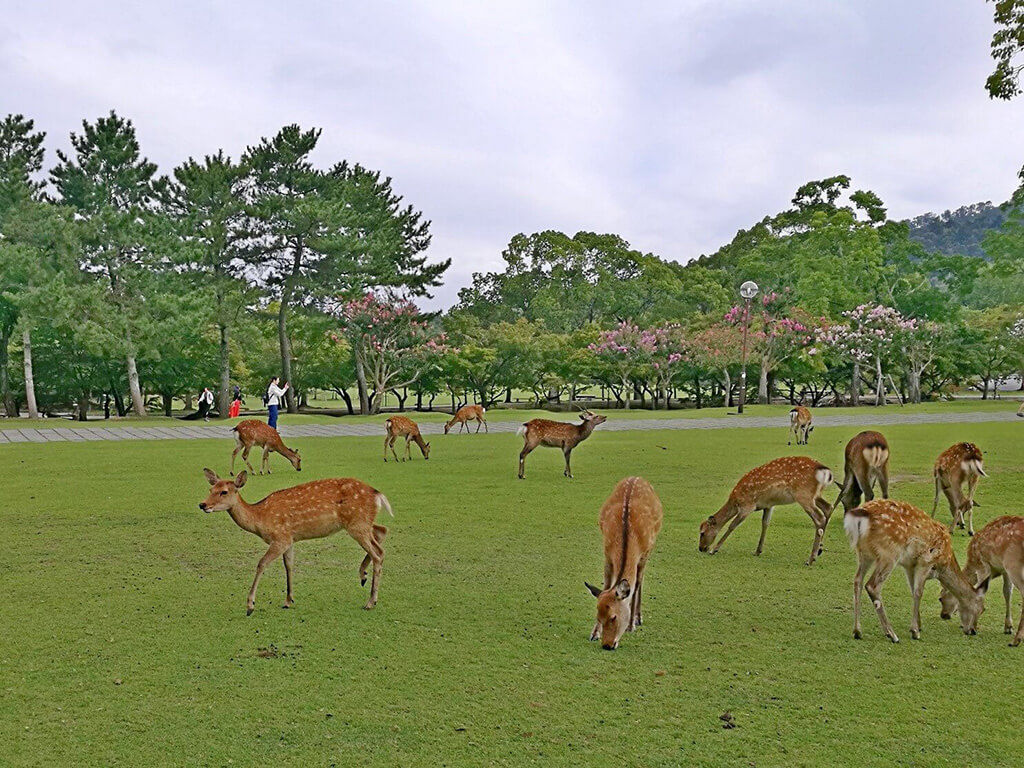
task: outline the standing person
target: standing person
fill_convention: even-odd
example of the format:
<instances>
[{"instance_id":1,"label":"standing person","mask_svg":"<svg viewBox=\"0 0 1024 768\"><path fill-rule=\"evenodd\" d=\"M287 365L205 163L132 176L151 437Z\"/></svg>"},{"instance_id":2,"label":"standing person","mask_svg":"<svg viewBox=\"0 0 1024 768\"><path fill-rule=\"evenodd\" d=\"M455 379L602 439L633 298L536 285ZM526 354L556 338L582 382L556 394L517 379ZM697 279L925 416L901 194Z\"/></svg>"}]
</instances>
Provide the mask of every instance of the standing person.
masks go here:
<instances>
[{"instance_id":1,"label":"standing person","mask_svg":"<svg viewBox=\"0 0 1024 768\"><path fill-rule=\"evenodd\" d=\"M279 377L274 376L271 380L267 390L268 422L269 426L275 429L277 428L279 406L282 398L289 388L289 383L285 383L282 389L279 385Z\"/></svg>"},{"instance_id":2,"label":"standing person","mask_svg":"<svg viewBox=\"0 0 1024 768\"><path fill-rule=\"evenodd\" d=\"M203 420L209 422L209 413L214 401L214 396L211 390L206 386L203 391L199 396L198 405L199 411L199 415L205 419Z\"/></svg>"}]
</instances>

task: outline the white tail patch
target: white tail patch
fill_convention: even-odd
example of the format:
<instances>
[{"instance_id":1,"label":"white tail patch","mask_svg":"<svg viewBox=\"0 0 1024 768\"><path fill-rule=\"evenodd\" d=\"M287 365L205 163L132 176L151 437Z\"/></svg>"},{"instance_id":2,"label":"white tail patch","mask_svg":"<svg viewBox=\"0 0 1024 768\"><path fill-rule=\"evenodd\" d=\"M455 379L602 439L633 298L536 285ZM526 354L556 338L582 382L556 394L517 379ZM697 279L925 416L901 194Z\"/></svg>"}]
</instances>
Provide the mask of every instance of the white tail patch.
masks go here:
<instances>
[{"instance_id":1,"label":"white tail patch","mask_svg":"<svg viewBox=\"0 0 1024 768\"><path fill-rule=\"evenodd\" d=\"M876 445L864 449L863 454L865 461L868 465L876 468L880 467L887 461L888 453L885 448Z\"/></svg>"},{"instance_id":2,"label":"white tail patch","mask_svg":"<svg viewBox=\"0 0 1024 768\"><path fill-rule=\"evenodd\" d=\"M852 548L856 548L859 540L867 534L869 527L869 519L865 516L848 514L844 516L844 521L843 525Z\"/></svg>"},{"instance_id":3,"label":"white tail patch","mask_svg":"<svg viewBox=\"0 0 1024 768\"><path fill-rule=\"evenodd\" d=\"M977 460L977 459L973 461L976 473L981 476L988 477L984 470L982 460Z\"/></svg>"},{"instance_id":4,"label":"white tail patch","mask_svg":"<svg viewBox=\"0 0 1024 768\"><path fill-rule=\"evenodd\" d=\"M823 467L815 471L815 476L821 486L824 487L831 485L833 481L833 475L830 469Z\"/></svg>"},{"instance_id":5,"label":"white tail patch","mask_svg":"<svg viewBox=\"0 0 1024 768\"><path fill-rule=\"evenodd\" d=\"M486 408L481 406L481 413L486 413L487 409Z\"/></svg>"},{"instance_id":6,"label":"white tail patch","mask_svg":"<svg viewBox=\"0 0 1024 768\"><path fill-rule=\"evenodd\" d=\"M526 424L521 425L517 430L517 435L521 436L521 437L526 435L528 429Z\"/></svg>"},{"instance_id":7,"label":"white tail patch","mask_svg":"<svg viewBox=\"0 0 1024 768\"><path fill-rule=\"evenodd\" d=\"M382 493L378 492L376 496L376 503L378 511L384 510L388 512L390 516L394 517L394 513L389 501Z\"/></svg>"},{"instance_id":8,"label":"white tail patch","mask_svg":"<svg viewBox=\"0 0 1024 768\"><path fill-rule=\"evenodd\" d=\"M790 420L791 426L795 426L798 418L798 412L795 410L791 410L789 416L790 414Z\"/></svg>"}]
</instances>

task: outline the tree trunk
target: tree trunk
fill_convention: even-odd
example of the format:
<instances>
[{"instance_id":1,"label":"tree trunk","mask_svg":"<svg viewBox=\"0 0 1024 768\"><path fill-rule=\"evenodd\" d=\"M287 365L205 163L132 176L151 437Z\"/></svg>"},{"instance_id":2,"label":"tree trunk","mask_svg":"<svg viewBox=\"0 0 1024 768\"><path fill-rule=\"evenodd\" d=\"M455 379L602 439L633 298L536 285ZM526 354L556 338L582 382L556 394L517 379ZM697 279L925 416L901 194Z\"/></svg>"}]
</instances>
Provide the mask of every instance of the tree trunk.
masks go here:
<instances>
[{"instance_id":1,"label":"tree trunk","mask_svg":"<svg viewBox=\"0 0 1024 768\"><path fill-rule=\"evenodd\" d=\"M360 405L360 415L369 415L370 411L370 406L367 389L367 385L365 371L362 357L357 353L355 356L357 383Z\"/></svg>"},{"instance_id":2,"label":"tree trunk","mask_svg":"<svg viewBox=\"0 0 1024 768\"><path fill-rule=\"evenodd\" d=\"M336 390L340 395L346 404L348 415L354 415L354 410L352 400L346 389Z\"/></svg>"},{"instance_id":3,"label":"tree trunk","mask_svg":"<svg viewBox=\"0 0 1024 768\"><path fill-rule=\"evenodd\" d=\"M136 416L143 417L147 416L144 399L142 395L136 361L134 353L130 353L127 357L127 368L129 388L133 411Z\"/></svg>"},{"instance_id":4,"label":"tree trunk","mask_svg":"<svg viewBox=\"0 0 1024 768\"><path fill-rule=\"evenodd\" d=\"M220 418L227 418L230 407L230 387L229 328L222 324L218 326L220 339L219 343L220 363L220 388L218 394L218 409Z\"/></svg>"},{"instance_id":5,"label":"tree trunk","mask_svg":"<svg viewBox=\"0 0 1024 768\"><path fill-rule=\"evenodd\" d=\"M115 408L119 417L124 417L127 413L123 398L120 392L116 387L116 385L113 385L113 395L115 403Z\"/></svg>"},{"instance_id":6,"label":"tree trunk","mask_svg":"<svg viewBox=\"0 0 1024 768\"><path fill-rule=\"evenodd\" d=\"M860 382L861 378L860 363L856 361L853 364L850 387L850 404L855 407L860 405L860 401L859 393L860 391Z\"/></svg>"},{"instance_id":7,"label":"tree trunk","mask_svg":"<svg viewBox=\"0 0 1024 768\"><path fill-rule=\"evenodd\" d=\"M758 397L758 402L761 404L769 404L768 368L762 361L759 372Z\"/></svg>"},{"instance_id":8,"label":"tree trunk","mask_svg":"<svg viewBox=\"0 0 1024 768\"><path fill-rule=\"evenodd\" d=\"M30 330L26 328L23 332L24 372L26 399L29 418L36 419L39 415L34 387L33 366Z\"/></svg>"},{"instance_id":9,"label":"tree trunk","mask_svg":"<svg viewBox=\"0 0 1024 768\"><path fill-rule=\"evenodd\" d=\"M920 372L911 368L906 375L906 383L908 395L907 399L913 403L921 403Z\"/></svg>"},{"instance_id":10,"label":"tree trunk","mask_svg":"<svg viewBox=\"0 0 1024 768\"><path fill-rule=\"evenodd\" d=\"M982 400L988 400L988 388L989 390L988 384L989 380L986 376L981 379L982 385Z\"/></svg>"},{"instance_id":11,"label":"tree trunk","mask_svg":"<svg viewBox=\"0 0 1024 768\"><path fill-rule=\"evenodd\" d=\"M76 416L77 420L83 422L87 421L88 416L90 393L84 390L79 396L77 403L77 412Z\"/></svg>"},{"instance_id":12,"label":"tree trunk","mask_svg":"<svg viewBox=\"0 0 1024 768\"><path fill-rule=\"evenodd\" d=\"M882 366L880 356L876 356L876 398L875 405L880 406L885 405L885 384L883 376Z\"/></svg>"},{"instance_id":13,"label":"tree trunk","mask_svg":"<svg viewBox=\"0 0 1024 768\"><path fill-rule=\"evenodd\" d=\"M699 376L695 376L694 379L695 392L696 406L697 409L701 409L703 407L702 402L702 397L700 384L700 380Z\"/></svg>"},{"instance_id":14,"label":"tree trunk","mask_svg":"<svg viewBox=\"0 0 1024 768\"><path fill-rule=\"evenodd\" d=\"M9 344L14 325L3 328L0 334L0 396L3 402L6 415L11 418L18 417L17 403L11 391L8 366L9 360Z\"/></svg>"},{"instance_id":15,"label":"tree trunk","mask_svg":"<svg viewBox=\"0 0 1024 768\"><path fill-rule=\"evenodd\" d=\"M160 396L162 397L163 410L165 417L172 417L172 412L173 396L169 394L164 393Z\"/></svg>"},{"instance_id":16,"label":"tree trunk","mask_svg":"<svg viewBox=\"0 0 1024 768\"><path fill-rule=\"evenodd\" d=\"M292 355L291 342L288 334L287 321L287 302L288 298L286 289L282 296L278 314L278 328L281 362L282 378L285 383L292 383ZM298 408L294 393L294 385L289 387L285 395L287 413L298 413Z\"/></svg>"},{"instance_id":17,"label":"tree trunk","mask_svg":"<svg viewBox=\"0 0 1024 768\"><path fill-rule=\"evenodd\" d=\"M629 390L629 384L628 380L624 380L622 393L624 404L624 409L628 410L631 409L631 398Z\"/></svg>"},{"instance_id":18,"label":"tree trunk","mask_svg":"<svg viewBox=\"0 0 1024 768\"><path fill-rule=\"evenodd\" d=\"M732 386L731 377L727 368L723 368L724 404L726 408L732 407L733 403L732 398Z\"/></svg>"}]
</instances>

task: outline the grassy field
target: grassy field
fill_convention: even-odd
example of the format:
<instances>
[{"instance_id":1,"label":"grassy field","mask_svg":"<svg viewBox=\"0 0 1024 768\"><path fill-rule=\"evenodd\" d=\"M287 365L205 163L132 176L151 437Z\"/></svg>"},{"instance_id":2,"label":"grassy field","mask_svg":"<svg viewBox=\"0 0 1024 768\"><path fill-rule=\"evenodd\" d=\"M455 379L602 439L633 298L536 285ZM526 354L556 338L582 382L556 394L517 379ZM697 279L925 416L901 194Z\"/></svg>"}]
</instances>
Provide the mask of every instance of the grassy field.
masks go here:
<instances>
[{"instance_id":1,"label":"grassy field","mask_svg":"<svg viewBox=\"0 0 1024 768\"><path fill-rule=\"evenodd\" d=\"M930 581L923 606L923 641L909 640L910 599L903 575L894 574L884 590L889 614L904 640L894 647L884 639L869 605L863 641L852 640L851 584L855 563L839 524L829 527L824 555L809 569L804 563L812 536L810 521L796 506L777 509L763 556L754 558L759 522L750 518L714 558L697 552L697 528L746 469L788 451L781 428L698 432L598 432L574 453L575 481L562 479L560 453L538 450L528 458L526 481L514 478L520 440L513 435L436 436L431 461L384 465L380 438L296 439L305 460L301 476L275 455L275 475L253 478L242 493L250 502L277 488L325 476L357 476L388 494L396 513L390 525L379 606L366 613L356 571L362 552L346 535L296 545L296 608L283 611L284 574L279 561L267 569L252 617L245 617L245 596L264 544L221 513L204 514L195 507L208 491L201 467L227 472L230 440L0 446L6 488L0 520L0 586L0 764L7 765L645 765L1018 765L1022 739L1015 715L1024 650L1007 648L999 587L993 588L976 638L938 618L938 584ZM582 582L602 578L598 508L618 479L633 472L648 477L665 502L665 522L645 583L645 626L612 654L587 641L595 604ZM981 444L990 476L980 484L976 524L1019 510L1024 480L1020 423L889 426L895 495L931 509L930 463L942 448L965 438ZM817 428L806 451L842 474L842 447L857 429ZM961 531L953 544L962 560L967 540ZM724 712L731 712L736 728L722 728Z\"/></svg>"}]
</instances>

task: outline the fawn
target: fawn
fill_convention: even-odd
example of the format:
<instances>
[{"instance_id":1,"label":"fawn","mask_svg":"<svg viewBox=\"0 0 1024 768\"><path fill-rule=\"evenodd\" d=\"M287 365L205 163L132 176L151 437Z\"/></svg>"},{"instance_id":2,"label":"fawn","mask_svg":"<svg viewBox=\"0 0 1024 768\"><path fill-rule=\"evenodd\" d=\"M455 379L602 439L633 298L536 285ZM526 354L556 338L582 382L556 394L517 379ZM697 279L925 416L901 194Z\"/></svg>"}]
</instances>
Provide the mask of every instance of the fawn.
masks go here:
<instances>
[{"instance_id":1,"label":"fawn","mask_svg":"<svg viewBox=\"0 0 1024 768\"><path fill-rule=\"evenodd\" d=\"M565 459L564 477L573 478L570 463L570 456L574 447L590 436L595 427L605 422L608 417L585 410L579 415L582 421L579 425L543 419L534 419L522 425L516 433L524 438L524 446L519 457L519 479L525 479L525 457L539 446L561 448Z\"/></svg>"},{"instance_id":2,"label":"fawn","mask_svg":"<svg viewBox=\"0 0 1024 768\"><path fill-rule=\"evenodd\" d=\"M418 445L425 460L429 460L430 443L425 442L422 437L418 425L413 421L405 417L393 416L385 420L386 436L384 442L384 461L387 462L387 452L390 447L395 460L399 460L393 447L398 437L405 436L405 454L402 461L411 460L411 450L410 443L414 442Z\"/></svg>"},{"instance_id":3,"label":"fawn","mask_svg":"<svg viewBox=\"0 0 1024 768\"><path fill-rule=\"evenodd\" d=\"M790 410L790 431L796 437L796 445L807 444L810 432L812 432L814 428L812 424L812 416L810 410L803 406L797 406ZM791 445L793 441L789 440L786 445Z\"/></svg>"},{"instance_id":4,"label":"fawn","mask_svg":"<svg viewBox=\"0 0 1024 768\"><path fill-rule=\"evenodd\" d=\"M973 508L980 505L974 501L975 490L980 477L987 476L984 470L982 452L974 443L962 442L953 445L941 453L936 460L933 471L935 487L932 516L936 514L940 491L946 495L953 521L949 528L952 532L957 526L964 529L966 515L968 534L973 536ZM968 494L963 495L963 485L966 481Z\"/></svg>"},{"instance_id":5,"label":"fawn","mask_svg":"<svg viewBox=\"0 0 1024 768\"><path fill-rule=\"evenodd\" d=\"M487 423L484 417L486 410L482 405L473 405L467 404L458 409L453 416L445 425L444 430L444 434L448 434L451 428L457 423L460 425L459 433L461 433L465 427L468 434L467 422L472 419L476 419L477 425L476 433L480 432L479 431L482 424L485 429L485 433L489 431L487 427Z\"/></svg>"},{"instance_id":6,"label":"fawn","mask_svg":"<svg viewBox=\"0 0 1024 768\"><path fill-rule=\"evenodd\" d=\"M586 587L597 599L597 618L590 640L601 638L602 648L615 651L623 634L642 625L641 602L643 581L646 565L662 525L663 510L660 500L649 482L640 477L629 477L618 483L602 507L599 520L604 542L604 580L602 589L585 582Z\"/></svg>"},{"instance_id":7,"label":"fawn","mask_svg":"<svg viewBox=\"0 0 1024 768\"><path fill-rule=\"evenodd\" d=\"M877 479L882 498L889 498L889 480L888 473L889 447L884 435L875 431L863 431L850 440L845 449L844 481L833 509L842 502L845 512L859 505L863 496L864 500L871 501L874 497L873 485Z\"/></svg>"},{"instance_id":8,"label":"fawn","mask_svg":"<svg viewBox=\"0 0 1024 768\"><path fill-rule=\"evenodd\" d=\"M269 460L269 453L275 452L280 454L289 460L296 471L301 471L301 459L297 450L292 450L286 447L278 431L264 422L257 420L244 420L231 429L235 432L236 446L232 454L231 467L231 475L234 476L234 465L237 454L241 451L243 460L250 472L254 471L248 460L248 456L253 446L258 445L264 448L259 474L270 473Z\"/></svg>"}]
</instances>

